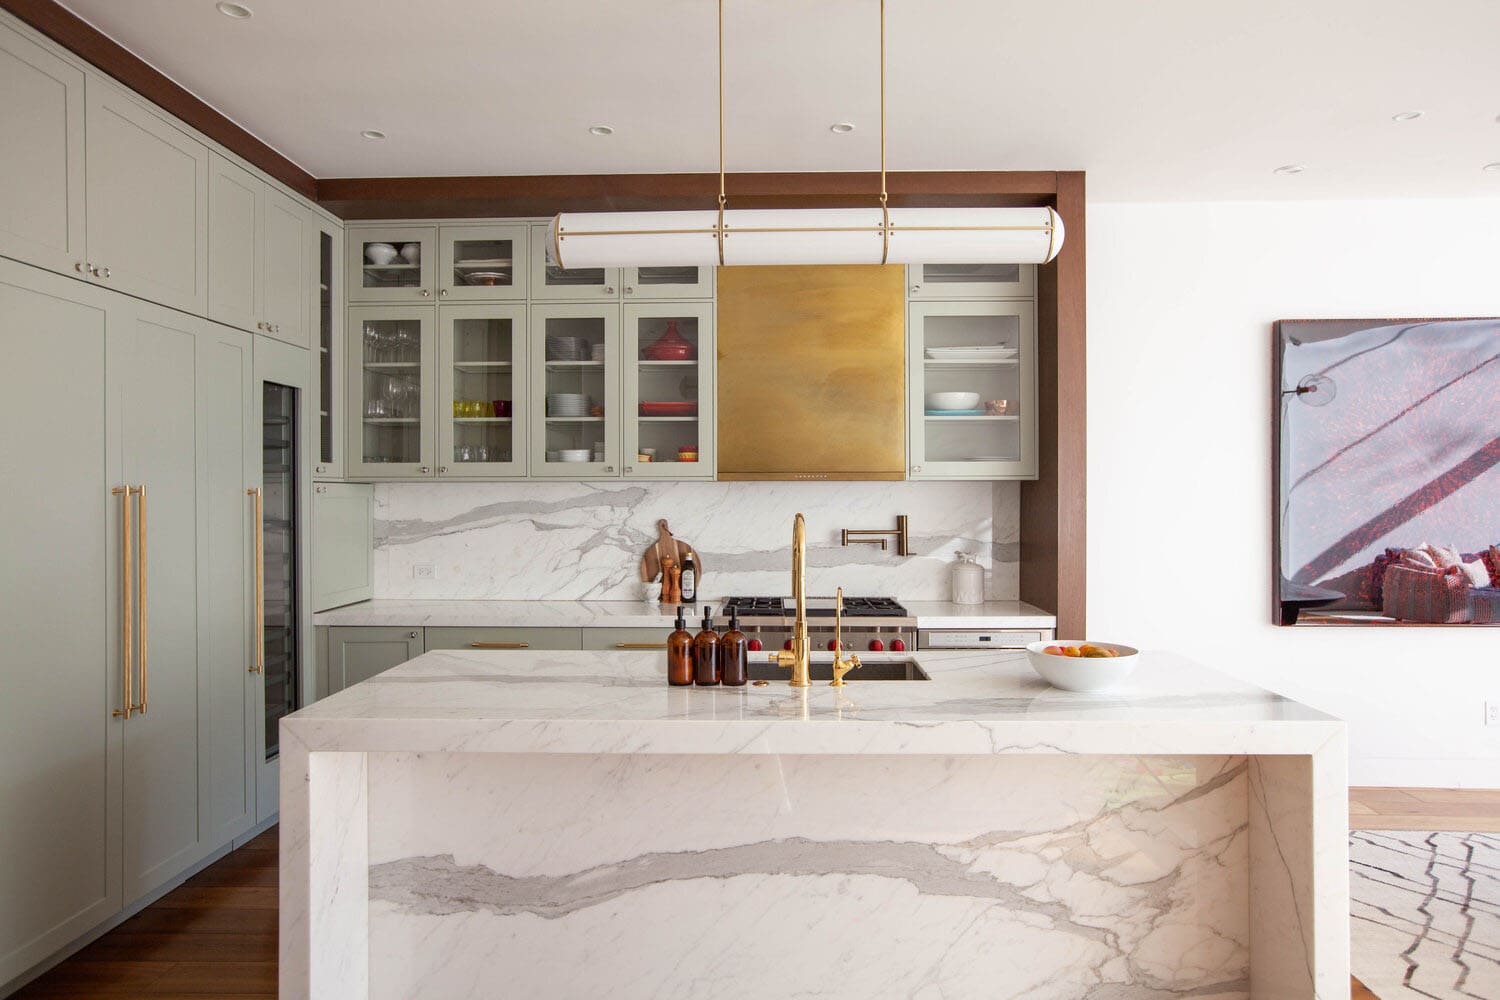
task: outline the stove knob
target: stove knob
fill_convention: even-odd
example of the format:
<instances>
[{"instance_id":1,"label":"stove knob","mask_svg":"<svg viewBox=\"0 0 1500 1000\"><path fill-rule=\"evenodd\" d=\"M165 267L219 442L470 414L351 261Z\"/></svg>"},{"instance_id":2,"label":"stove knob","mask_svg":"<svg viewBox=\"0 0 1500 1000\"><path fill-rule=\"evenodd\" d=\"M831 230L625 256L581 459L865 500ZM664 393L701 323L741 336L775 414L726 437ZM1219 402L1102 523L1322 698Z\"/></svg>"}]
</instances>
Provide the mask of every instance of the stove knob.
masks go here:
<instances>
[{"instance_id":1,"label":"stove knob","mask_svg":"<svg viewBox=\"0 0 1500 1000\"><path fill-rule=\"evenodd\" d=\"M789 651L793 650L793 640L789 639L784 642L783 649Z\"/></svg>"},{"instance_id":2,"label":"stove knob","mask_svg":"<svg viewBox=\"0 0 1500 1000\"><path fill-rule=\"evenodd\" d=\"M882 640L878 639L871 639L868 645L868 649L871 651L884 651L885 646Z\"/></svg>"},{"instance_id":3,"label":"stove knob","mask_svg":"<svg viewBox=\"0 0 1500 1000\"><path fill-rule=\"evenodd\" d=\"M837 640L829 640L826 647L828 651L838 651L839 644Z\"/></svg>"},{"instance_id":4,"label":"stove knob","mask_svg":"<svg viewBox=\"0 0 1500 1000\"><path fill-rule=\"evenodd\" d=\"M761 651L763 648L761 641L758 639L750 639L748 642L748 651Z\"/></svg>"},{"instance_id":5,"label":"stove knob","mask_svg":"<svg viewBox=\"0 0 1500 1000\"><path fill-rule=\"evenodd\" d=\"M898 638L891 641L890 648L891 650L897 652L902 652L906 651L906 645L904 640Z\"/></svg>"}]
</instances>

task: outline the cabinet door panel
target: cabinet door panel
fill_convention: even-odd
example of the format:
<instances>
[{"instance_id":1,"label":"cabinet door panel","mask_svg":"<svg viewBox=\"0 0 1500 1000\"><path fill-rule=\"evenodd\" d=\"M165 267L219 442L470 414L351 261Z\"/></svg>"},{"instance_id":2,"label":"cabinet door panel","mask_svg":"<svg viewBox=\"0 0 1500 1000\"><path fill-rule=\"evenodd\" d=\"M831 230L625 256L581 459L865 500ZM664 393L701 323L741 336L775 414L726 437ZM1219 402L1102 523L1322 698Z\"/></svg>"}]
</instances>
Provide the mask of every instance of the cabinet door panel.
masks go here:
<instances>
[{"instance_id":1,"label":"cabinet door panel","mask_svg":"<svg viewBox=\"0 0 1500 1000\"><path fill-rule=\"evenodd\" d=\"M351 476L387 478L421 478L433 476L436 435L433 419L435 414L436 308L417 306L350 307L346 335L349 363L349 378L347 398L348 438L347 467Z\"/></svg>"},{"instance_id":2,"label":"cabinet door panel","mask_svg":"<svg viewBox=\"0 0 1500 1000\"><path fill-rule=\"evenodd\" d=\"M119 398L124 481L146 487L146 540L137 555L145 564L148 582L140 626L150 649L145 664L138 666L148 690L147 709L124 725L125 898L129 903L171 878L200 857L198 760L199 742L197 535L198 492L196 414L197 319L141 304L119 357L111 358L110 377Z\"/></svg>"},{"instance_id":3,"label":"cabinet door panel","mask_svg":"<svg viewBox=\"0 0 1500 1000\"><path fill-rule=\"evenodd\" d=\"M264 297L263 316L269 327L268 333L275 338L303 348L309 347L306 288L311 276L307 260L310 244L310 221L306 212L293 201L277 192L268 189L264 207L262 268Z\"/></svg>"},{"instance_id":4,"label":"cabinet door panel","mask_svg":"<svg viewBox=\"0 0 1500 1000\"><path fill-rule=\"evenodd\" d=\"M119 469L107 438L105 364L109 317L104 292L18 264L0 260L0 343L12 381L0 396L0 421L15 431L0 435L0 462L13 473L0 479L0 564L11 569L4 602L0 600L0 685L0 788L4 788L0 824L0 983L14 977L121 908L120 867L120 724L110 716L121 700L119 669L119 502L109 494Z\"/></svg>"},{"instance_id":5,"label":"cabinet door panel","mask_svg":"<svg viewBox=\"0 0 1500 1000\"><path fill-rule=\"evenodd\" d=\"M581 649L580 629L552 627L435 627L426 629L426 649L513 649L572 650Z\"/></svg>"},{"instance_id":6,"label":"cabinet door panel","mask_svg":"<svg viewBox=\"0 0 1500 1000\"><path fill-rule=\"evenodd\" d=\"M253 508L245 489L255 480L254 466L260 455L252 430L251 384L253 373L250 334L214 327L198 341L199 464L201 475L199 514L202 542L199 552L199 687L200 791L207 848L224 843L253 826L255 817L253 694L251 683L252 522Z\"/></svg>"},{"instance_id":7,"label":"cabinet door panel","mask_svg":"<svg viewBox=\"0 0 1500 1000\"><path fill-rule=\"evenodd\" d=\"M314 488L312 524L312 579L314 612L370 599L373 588L373 487L367 484L345 484L321 483Z\"/></svg>"},{"instance_id":8,"label":"cabinet door panel","mask_svg":"<svg viewBox=\"0 0 1500 1000\"><path fill-rule=\"evenodd\" d=\"M261 206L266 186L247 171L215 154L210 175L208 316L216 321L246 330L255 330L261 319L257 251L261 243Z\"/></svg>"},{"instance_id":9,"label":"cabinet door panel","mask_svg":"<svg viewBox=\"0 0 1500 1000\"><path fill-rule=\"evenodd\" d=\"M329 664L328 669L329 694L335 693L422 654L424 650L423 629L376 627L331 627L328 633Z\"/></svg>"},{"instance_id":10,"label":"cabinet door panel","mask_svg":"<svg viewBox=\"0 0 1500 1000\"><path fill-rule=\"evenodd\" d=\"M84 73L16 32L0 26L0 136L0 254L76 276L75 266L84 260Z\"/></svg>"},{"instance_id":11,"label":"cabinet door panel","mask_svg":"<svg viewBox=\"0 0 1500 1000\"><path fill-rule=\"evenodd\" d=\"M107 84L90 80L87 89L86 223L89 261L109 274L100 278L109 287L199 315L207 314L208 149Z\"/></svg>"},{"instance_id":12,"label":"cabinet door panel","mask_svg":"<svg viewBox=\"0 0 1500 1000\"><path fill-rule=\"evenodd\" d=\"M314 474L317 478L338 479L343 477L344 429L345 344L343 334L343 231L335 224L315 219L311 233L313 242L308 267L317 269L317 280L311 283L311 329L317 343L310 356L314 367L314 387L318 425L316 451L314 455Z\"/></svg>"}]
</instances>

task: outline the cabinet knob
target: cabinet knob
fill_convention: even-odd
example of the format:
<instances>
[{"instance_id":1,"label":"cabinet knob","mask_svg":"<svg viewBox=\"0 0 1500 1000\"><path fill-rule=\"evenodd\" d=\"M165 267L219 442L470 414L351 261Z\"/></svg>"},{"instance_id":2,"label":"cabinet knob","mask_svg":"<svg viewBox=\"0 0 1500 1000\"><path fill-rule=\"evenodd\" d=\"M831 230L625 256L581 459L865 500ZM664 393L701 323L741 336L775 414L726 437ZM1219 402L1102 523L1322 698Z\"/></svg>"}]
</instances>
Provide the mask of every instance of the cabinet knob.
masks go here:
<instances>
[{"instance_id":1,"label":"cabinet knob","mask_svg":"<svg viewBox=\"0 0 1500 1000\"><path fill-rule=\"evenodd\" d=\"M327 473L327 465L316 465L316 471L320 473Z\"/></svg>"},{"instance_id":2,"label":"cabinet knob","mask_svg":"<svg viewBox=\"0 0 1500 1000\"><path fill-rule=\"evenodd\" d=\"M613 286L605 286L603 289L603 294L610 295L614 294L615 290Z\"/></svg>"},{"instance_id":3,"label":"cabinet knob","mask_svg":"<svg viewBox=\"0 0 1500 1000\"><path fill-rule=\"evenodd\" d=\"M438 469L438 474L443 475L447 474L448 470L447 466L439 466Z\"/></svg>"},{"instance_id":4,"label":"cabinet knob","mask_svg":"<svg viewBox=\"0 0 1500 1000\"><path fill-rule=\"evenodd\" d=\"M421 295L424 297L431 297L431 290L423 288L425 289L421 289Z\"/></svg>"},{"instance_id":5,"label":"cabinet knob","mask_svg":"<svg viewBox=\"0 0 1500 1000\"><path fill-rule=\"evenodd\" d=\"M81 274L88 274L92 267L83 261L75 261L75 271Z\"/></svg>"},{"instance_id":6,"label":"cabinet knob","mask_svg":"<svg viewBox=\"0 0 1500 1000\"><path fill-rule=\"evenodd\" d=\"M102 269L96 270L96 274L105 279L109 279L111 275L110 267L105 266Z\"/></svg>"},{"instance_id":7,"label":"cabinet knob","mask_svg":"<svg viewBox=\"0 0 1500 1000\"><path fill-rule=\"evenodd\" d=\"M912 293L916 293L920 291L921 285L919 284L912 285L910 290Z\"/></svg>"},{"instance_id":8,"label":"cabinet knob","mask_svg":"<svg viewBox=\"0 0 1500 1000\"><path fill-rule=\"evenodd\" d=\"M327 488L324 486L316 486L315 489L315 493L321 494L325 494L327 492Z\"/></svg>"},{"instance_id":9,"label":"cabinet knob","mask_svg":"<svg viewBox=\"0 0 1500 1000\"><path fill-rule=\"evenodd\" d=\"M921 465L916 465L912 467L912 473L921 473L923 468Z\"/></svg>"},{"instance_id":10,"label":"cabinet knob","mask_svg":"<svg viewBox=\"0 0 1500 1000\"><path fill-rule=\"evenodd\" d=\"M613 473L615 468L611 465L605 465L603 471L606 473Z\"/></svg>"},{"instance_id":11,"label":"cabinet knob","mask_svg":"<svg viewBox=\"0 0 1500 1000\"><path fill-rule=\"evenodd\" d=\"M633 286L626 286L623 288L624 294L629 295L633 294L635 290Z\"/></svg>"},{"instance_id":12,"label":"cabinet knob","mask_svg":"<svg viewBox=\"0 0 1500 1000\"><path fill-rule=\"evenodd\" d=\"M429 466L424 465L419 467L419 473L424 475L429 474L431 470Z\"/></svg>"},{"instance_id":13,"label":"cabinet knob","mask_svg":"<svg viewBox=\"0 0 1500 1000\"><path fill-rule=\"evenodd\" d=\"M627 475L633 473L633 466L628 465L623 467L622 472Z\"/></svg>"},{"instance_id":14,"label":"cabinet knob","mask_svg":"<svg viewBox=\"0 0 1500 1000\"><path fill-rule=\"evenodd\" d=\"M447 297L448 293L448 289L444 288L439 291L439 297Z\"/></svg>"},{"instance_id":15,"label":"cabinet knob","mask_svg":"<svg viewBox=\"0 0 1500 1000\"><path fill-rule=\"evenodd\" d=\"M270 327L270 332L275 333L279 333L279 324L272 324Z\"/></svg>"},{"instance_id":16,"label":"cabinet knob","mask_svg":"<svg viewBox=\"0 0 1500 1000\"><path fill-rule=\"evenodd\" d=\"M409 632L409 638L415 639L418 637L418 633L415 629Z\"/></svg>"}]
</instances>

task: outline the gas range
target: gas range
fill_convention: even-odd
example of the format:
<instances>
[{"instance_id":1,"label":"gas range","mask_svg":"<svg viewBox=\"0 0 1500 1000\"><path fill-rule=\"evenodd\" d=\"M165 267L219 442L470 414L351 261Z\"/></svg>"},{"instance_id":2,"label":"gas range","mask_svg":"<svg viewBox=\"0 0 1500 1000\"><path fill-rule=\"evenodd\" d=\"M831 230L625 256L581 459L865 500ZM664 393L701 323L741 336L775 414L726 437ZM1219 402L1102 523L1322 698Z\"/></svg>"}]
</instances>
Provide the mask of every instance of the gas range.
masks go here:
<instances>
[{"instance_id":1,"label":"gas range","mask_svg":"<svg viewBox=\"0 0 1500 1000\"><path fill-rule=\"evenodd\" d=\"M844 601L843 640L846 651L912 651L916 649L917 630L915 618L895 599L887 597L846 597ZM789 648L795 621L795 601L785 597L731 597L726 599L716 619L716 628L726 627L731 612L738 613L741 628L750 639L752 650ZM809 637L813 650L832 650L835 627L835 597L810 597L806 600Z\"/></svg>"}]
</instances>

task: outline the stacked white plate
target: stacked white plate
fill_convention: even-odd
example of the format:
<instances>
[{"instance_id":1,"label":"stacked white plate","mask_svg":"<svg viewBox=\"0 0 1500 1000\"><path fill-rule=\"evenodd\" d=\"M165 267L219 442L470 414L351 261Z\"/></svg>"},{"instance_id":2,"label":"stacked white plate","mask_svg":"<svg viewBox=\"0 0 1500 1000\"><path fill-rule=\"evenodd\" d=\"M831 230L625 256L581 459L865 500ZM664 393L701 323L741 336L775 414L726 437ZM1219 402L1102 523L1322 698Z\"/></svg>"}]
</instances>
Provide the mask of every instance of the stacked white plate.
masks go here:
<instances>
[{"instance_id":1,"label":"stacked white plate","mask_svg":"<svg viewBox=\"0 0 1500 1000\"><path fill-rule=\"evenodd\" d=\"M583 394L571 393L549 393L546 398L546 410L548 416L557 417L577 417L588 416L591 403L589 397Z\"/></svg>"},{"instance_id":2,"label":"stacked white plate","mask_svg":"<svg viewBox=\"0 0 1500 1000\"><path fill-rule=\"evenodd\" d=\"M1005 345L974 345L972 346L930 347L925 350L926 359L934 361L987 361L996 362L1014 360L1019 356L1019 350Z\"/></svg>"},{"instance_id":3,"label":"stacked white plate","mask_svg":"<svg viewBox=\"0 0 1500 1000\"><path fill-rule=\"evenodd\" d=\"M547 361L581 361L590 359L591 344L588 338L571 336L547 336L545 344Z\"/></svg>"}]
</instances>

